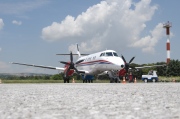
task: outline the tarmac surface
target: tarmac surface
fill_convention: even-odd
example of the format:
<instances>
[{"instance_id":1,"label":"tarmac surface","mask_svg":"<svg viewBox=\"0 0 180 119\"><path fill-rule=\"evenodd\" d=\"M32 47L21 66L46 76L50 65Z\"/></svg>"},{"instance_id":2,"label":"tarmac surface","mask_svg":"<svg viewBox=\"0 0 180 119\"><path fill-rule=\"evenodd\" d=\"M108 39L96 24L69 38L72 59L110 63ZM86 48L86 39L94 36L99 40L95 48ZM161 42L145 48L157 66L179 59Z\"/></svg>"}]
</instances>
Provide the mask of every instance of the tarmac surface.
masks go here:
<instances>
[{"instance_id":1,"label":"tarmac surface","mask_svg":"<svg viewBox=\"0 0 180 119\"><path fill-rule=\"evenodd\" d=\"M97 83L84 83L86 84L80 83L71 83L69 84L0 84L0 119L180 119L180 83L134 83L119 84Z\"/></svg>"}]
</instances>

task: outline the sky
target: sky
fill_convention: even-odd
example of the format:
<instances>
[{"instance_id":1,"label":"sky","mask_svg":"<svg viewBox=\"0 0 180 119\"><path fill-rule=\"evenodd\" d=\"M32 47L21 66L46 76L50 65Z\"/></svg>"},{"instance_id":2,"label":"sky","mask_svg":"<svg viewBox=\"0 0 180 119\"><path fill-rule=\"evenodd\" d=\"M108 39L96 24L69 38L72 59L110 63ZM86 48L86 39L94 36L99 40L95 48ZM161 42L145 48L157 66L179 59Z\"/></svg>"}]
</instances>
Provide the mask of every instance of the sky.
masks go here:
<instances>
[{"instance_id":1,"label":"sky","mask_svg":"<svg viewBox=\"0 0 180 119\"><path fill-rule=\"evenodd\" d=\"M76 47L77 42L81 53L94 53L108 49L115 50L119 56L123 55L128 62L134 55L135 57L133 63L142 64L161 62L166 62L166 43L167 39L166 32L162 25L168 21L173 24L170 29L171 59L180 60L179 47L180 42L179 37L180 39L180 17L178 13L180 10L180 0L173 0L173 2L169 0L67 0L15 0L4 0L0 2L0 73L42 73L55 74L59 72L55 70L37 68L10 64L9 62L16 62L59 67L64 67L59 61L68 61L71 59L67 56L58 56L55 54L62 53L77 52ZM77 59L75 56L74 61Z\"/></svg>"}]
</instances>

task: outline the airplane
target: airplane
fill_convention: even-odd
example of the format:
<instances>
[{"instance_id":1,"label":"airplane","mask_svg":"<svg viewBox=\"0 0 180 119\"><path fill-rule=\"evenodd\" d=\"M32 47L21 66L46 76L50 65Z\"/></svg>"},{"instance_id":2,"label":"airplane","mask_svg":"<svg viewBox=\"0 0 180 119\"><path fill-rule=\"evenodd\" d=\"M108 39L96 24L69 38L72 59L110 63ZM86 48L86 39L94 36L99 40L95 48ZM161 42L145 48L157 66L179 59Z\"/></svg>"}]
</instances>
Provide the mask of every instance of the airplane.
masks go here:
<instances>
[{"instance_id":1,"label":"airplane","mask_svg":"<svg viewBox=\"0 0 180 119\"><path fill-rule=\"evenodd\" d=\"M66 65L63 67L58 67L39 65L30 64L13 62L10 63L15 64L29 66L42 68L58 70L65 72L63 77L64 83L69 83L70 77L71 76L75 73L79 74L81 75L83 79L83 83L89 81L89 82L93 82L93 79L95 75L107 74L110 79L110 83L116 82L114 83L120 82L119 76L125 76L128 71L130 68L130 64L134 59L136 57L132 57L128 64L123 56L119 57L116 51L112 50L106 50L99 52L91 54L82 54L79 52L78 43L77 46L77 54L73 54L71 51L70 54L55 54L58 55L70 55L70 61L68 62L63 61L59 62ZM73 55L78 55L78 58L76 62L74 63L73 59Z\"/></svg>"},{"instance_id":2,"label":"airplane","mask_svg":"<svg viewBox=\"0 0 180 119\"><path fill-rule=\"evenodd\" d=\"M77 46L77 54L73 54L71 51L70 54L56 54L59 55L70 55L70 61L68 62L61 61L60 63L65 64L65 66L63 67L57 67L40 65L30 64L14 62L10 62L10 63L15 64L29 66L43 68L52 69L57 70L64 71L64 77L63 75L64 83L69 83L70 78L69 77L75 73L83 75L83 81L90 78L91 82L94 77L94 75L97 75L106 71L109 71L107 72L109 75L110 79L112 79L114 78L114 74L117 74L120 70L124 68L125 65L123 59L117 55L116 51L112 50L106 50L99 52L91 54L82 54L79 52L78 43ZM73 55L79 55L77 56L79 57L75 63L73 60ZM112 80L111 82L113 82Z\"/></svg>"}]
</instances>

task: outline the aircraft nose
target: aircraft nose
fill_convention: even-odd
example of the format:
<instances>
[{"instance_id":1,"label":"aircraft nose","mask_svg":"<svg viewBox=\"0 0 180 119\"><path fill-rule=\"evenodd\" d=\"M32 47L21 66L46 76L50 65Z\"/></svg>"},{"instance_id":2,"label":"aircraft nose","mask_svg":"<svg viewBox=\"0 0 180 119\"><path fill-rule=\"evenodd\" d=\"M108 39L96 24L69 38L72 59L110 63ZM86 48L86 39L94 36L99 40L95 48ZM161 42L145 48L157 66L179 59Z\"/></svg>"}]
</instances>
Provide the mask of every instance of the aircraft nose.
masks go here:
<instances>
[{"instance_id":1,"label":"aircraft nose","mask_svg":"<svg viewBox=\"0 0 180 119\"><path fill-rule=\"evenodd\" d=\"M122 57L113 57L113 59L109 60L114 63L112 64L115 64L117 69L119 70L120 69L125 67L124 61L120 58Z\"/></svg>"},{"instance_id":2,"label":"aircraft nose","mask_svg":"<svg viewBox=\"0 0 180 119\"><path fill-rule=\"evenodd\" d=\"M125 67L125 64L123 60L121 58L120 61L120 67L123 68Z\"/></svg>"},{"instance_id":3,"label":"aircraft nose","mask_svg":"<svg viewBox=\"0 0 180 119\"><path fill-rule=\"evenodd\" d=\"M124 61L120 58L118 58L118 60L116 62L119 67L124 68L125 66Z\"/></svg>"}]
</instances>

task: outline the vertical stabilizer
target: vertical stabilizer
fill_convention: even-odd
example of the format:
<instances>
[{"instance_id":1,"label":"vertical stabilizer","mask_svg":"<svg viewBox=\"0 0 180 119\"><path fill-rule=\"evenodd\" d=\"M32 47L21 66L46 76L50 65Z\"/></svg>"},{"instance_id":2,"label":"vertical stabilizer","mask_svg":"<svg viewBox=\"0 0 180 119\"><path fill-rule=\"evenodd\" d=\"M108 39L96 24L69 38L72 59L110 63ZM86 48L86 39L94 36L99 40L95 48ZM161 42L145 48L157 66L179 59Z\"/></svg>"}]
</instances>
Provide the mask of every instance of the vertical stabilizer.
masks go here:
<instances>
[{"instance_id":1,"label":"vertical stabilizer","mask_svg":"<svg viewBox=\"0 0 180 119\"><path fill-rule=\"evenodd\" d=\"M81 55L79 51L78 44L77 45L77 53L80 58L81 56Z\"/></svg>"}]
</instances>

